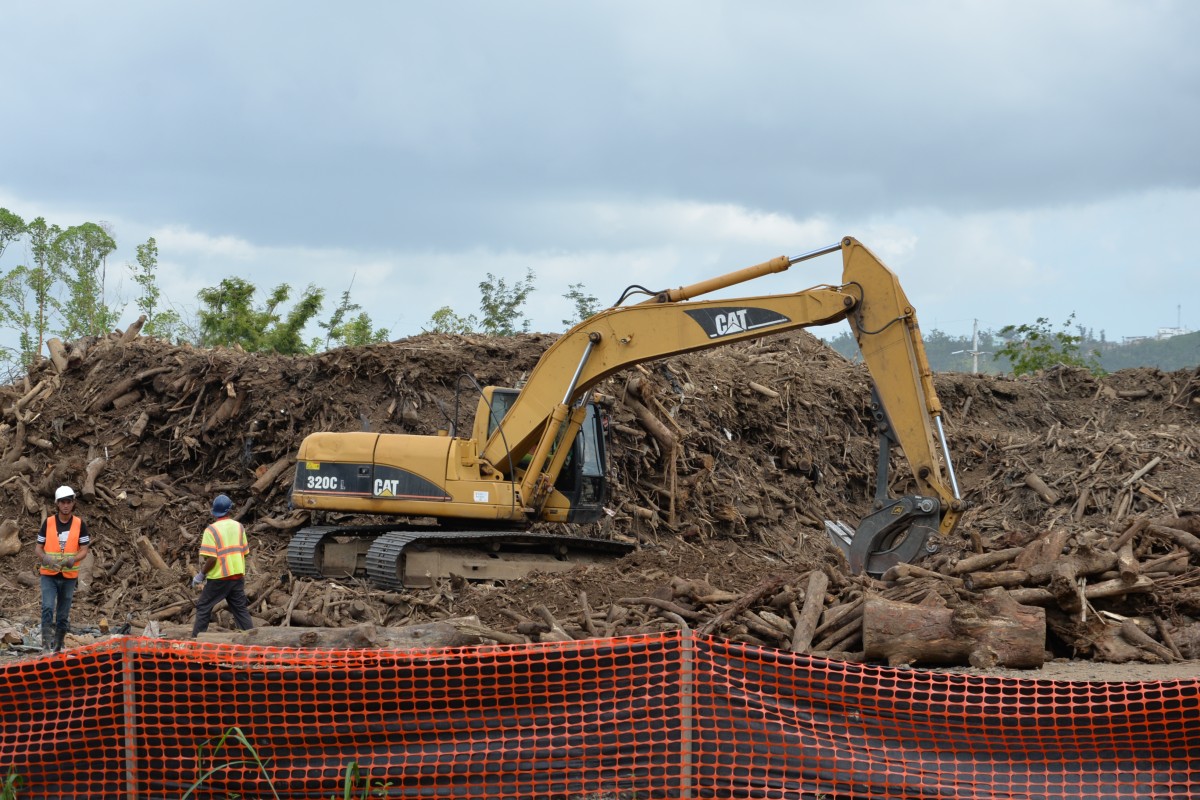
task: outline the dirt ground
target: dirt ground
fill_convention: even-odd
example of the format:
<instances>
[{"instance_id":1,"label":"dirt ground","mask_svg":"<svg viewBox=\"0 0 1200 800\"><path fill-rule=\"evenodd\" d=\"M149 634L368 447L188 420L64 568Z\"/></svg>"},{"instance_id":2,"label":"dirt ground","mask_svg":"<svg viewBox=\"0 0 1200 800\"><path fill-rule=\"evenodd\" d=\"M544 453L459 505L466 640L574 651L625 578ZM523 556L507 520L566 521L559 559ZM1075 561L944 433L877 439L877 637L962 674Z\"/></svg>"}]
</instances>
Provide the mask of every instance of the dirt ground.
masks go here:
<instances>
[{"instance_id":1,"label":"dirt ground","mask_svg":"<svg viewBox=\"0 0 1200 800\"><path fill-rule=\"evenodd\" d=\"M79 507L95 539L88 577L76 600L70 645L94 641L114 631L142 632L153 621L168 627L189 625L195 552L213 494L228 492L253 541L248 584L261 625L400 626L473 615L488 629L536 640L551 633L550 619L570 636L622 634L677 626L668 605L687 611L692 628L714 622L734 596L749 600L750 617L717 626L714 634L773 647L772 625L787 634L788 607L814 569L828 575L824 618L860 597L878 595L911 601L935 593L954 606L975 596L952 577L879 581L849 574L843 557L824 532L824 519L856 521L871 509L877 451L868 373L804 332L675 358L620 372L598 387L608 412L613 490L604 522L568 532L635 543L639 550L618 562L496 584L448 580L431 589L386 592L359 581L312 581L289 576L284 553L291 533L314 520L288 506L292 462L302 436L321 429L435 434L456 411L463 421L476 402L465 373L482 385L517 385L554 337L532 334L509 339L425 335L388 344L296 357L178 347L134 334L73 343L18 384L2 388L0 443L0 625L9 658L28 658L38 611L32 538L61 482L85 492ZM934 376L959 484L970 507L952 540L920 564L947 577L964 556L1026 547L1054 534L1064 554L1125 536L1145 574L1139 589L1087 603L1083 610L1047 608L1049 661L1039 670L988 670L1028 678L1139 680L1200 677L1200 554L1161 532L1186 530L1200 504L1200 371L1129 370L1098 378L1082 371L1059 369L1023 379L948 373ZM1151 633L1159 647L1112 644L1115 627L1130 619ZM903 458L893 453L891 490L903 493L912 477ZM862 661L861 641L843 640L824 650ZM720 591L723 602L698 600L696 583ZM668 442L640 417L647 411L662 425ZM154 568L147 547L162 557L167 569ZM772 592L754 598L767 580Z\"/></svg>"}]
</instances>

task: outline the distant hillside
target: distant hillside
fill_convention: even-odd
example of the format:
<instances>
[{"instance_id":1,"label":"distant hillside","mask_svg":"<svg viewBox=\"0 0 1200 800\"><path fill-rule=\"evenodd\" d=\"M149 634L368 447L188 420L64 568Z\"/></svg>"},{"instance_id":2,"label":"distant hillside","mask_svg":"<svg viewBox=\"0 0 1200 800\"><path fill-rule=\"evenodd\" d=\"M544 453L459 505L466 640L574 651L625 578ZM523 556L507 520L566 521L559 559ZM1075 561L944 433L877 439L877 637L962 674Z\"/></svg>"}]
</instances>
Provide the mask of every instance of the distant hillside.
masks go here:
<instances>
[{"instance_id":1,"label":"distant hillside","mask_svg":"<svg viewBox=\"0 0 1200 800\"><path fill-rule=\"evenodd\" d=\"M1097 352L1100 365L1107 372L1136 367L1153 367L1166 371L1172 371L1200 366L1200 331L1160 340L1151 339L1121 344L1086 338L1080 346L1081 353ZM955 337L936 330L925 333L925 347L932 369L937 372L972 372L975 364L971 337ZM1004 339L990 332L980 332L978 346L978 372L986 374L1004 374L1012 371L1007 359L995 357L995 353L1004 347ZM846 331L826 342L836 351L852 360L861 361L857 345L850 333Z\"/></svg>"},{"instance_id":2,"label":"distant hillside","mask_svg":"<svg viewBox=\"0 0 1200 800\"><path fill-rule=\"evenodd\" d=\"M1120 345L1110 345L1101 350L1100 360L1103 367L1109 371L1141 366L1156 367L1165 371L1172 371L1183 368L1189 368L1200 364L1200 331L1160 340L1146 340Z\"/></svg>"}]
</instances>

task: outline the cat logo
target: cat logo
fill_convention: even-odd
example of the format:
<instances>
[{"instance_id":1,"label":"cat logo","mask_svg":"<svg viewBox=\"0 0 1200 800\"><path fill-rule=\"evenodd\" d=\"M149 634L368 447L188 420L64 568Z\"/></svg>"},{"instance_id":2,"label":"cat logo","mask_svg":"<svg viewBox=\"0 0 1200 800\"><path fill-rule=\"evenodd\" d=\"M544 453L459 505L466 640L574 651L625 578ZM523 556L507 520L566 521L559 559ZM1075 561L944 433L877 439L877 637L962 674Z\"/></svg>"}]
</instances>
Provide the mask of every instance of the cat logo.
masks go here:
<instances>
[{"instance_id":1,"label":"cat logo","mask_svg":"<svg viewBox=\"0 0 1200 800\"><path fill-rule=\"evenodd\" d=\"M701 326L709 338L713 339L745 333L757 329L782 325L791 322L789 318L770 309L748 306L735 307L731 306L714 306L706 308L684 310L687 314Z\"/></svg>"},{"instance_id":2,"label":"cat logo","mask_svg":"<svg viewBox=\"0 0 1200 800\"><path fill-rule=\"evenodd\" d=\"M375 479L374 484L373 495L377 497L395 497L398 491L399 480Z\"/></svg>"},{"instance_id":3,"label":"cat logo","mask_svg":"<svg viewBox=\"0 0 1200 800\"><path fill-rule=\"evenodd\" d=\"M747 326L746 317L747 309L738 309L726 314L719 313L714 315L713 324L717 336L723 336L747 330Z\"/></svg>"}]
</instances>

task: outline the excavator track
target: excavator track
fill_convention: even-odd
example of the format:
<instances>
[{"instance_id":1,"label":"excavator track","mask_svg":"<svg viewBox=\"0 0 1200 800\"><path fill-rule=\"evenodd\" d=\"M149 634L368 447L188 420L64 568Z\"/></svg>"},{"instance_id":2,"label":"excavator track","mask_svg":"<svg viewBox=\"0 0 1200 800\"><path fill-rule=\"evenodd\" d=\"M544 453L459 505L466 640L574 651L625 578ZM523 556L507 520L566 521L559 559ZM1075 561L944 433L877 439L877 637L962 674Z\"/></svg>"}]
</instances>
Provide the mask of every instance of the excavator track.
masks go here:
<instances>
[{"instance_id":1,"label":"excavator track","mask_svg":"<svg viewBox=\"0 0 1200 800\"><path fill-rule=\"evenodd\" d=\"M473 580L502 580L519 578L532 571L560 571L582 563L612 560L633 551L635 546L619 542L518 531L398 530L393 526L326 526L301 529L293 536L286 555L292 574L305 577L365 577L375 586L392 589L431 587L437 579L456 575Z\"/></svg>"},{"instance_id":2,"label":"excavator track","mask_svg":"<svg viewBox=\"0 0 1200 800\"><path fill-rule=\"evenodd\" d=\"M290 572L296 576L322 578L322 542L327 534L331 534L337 531L337 527L313 527L300 530L290 539L287 550L287 561Z\"/></svg>"}]
</instances>

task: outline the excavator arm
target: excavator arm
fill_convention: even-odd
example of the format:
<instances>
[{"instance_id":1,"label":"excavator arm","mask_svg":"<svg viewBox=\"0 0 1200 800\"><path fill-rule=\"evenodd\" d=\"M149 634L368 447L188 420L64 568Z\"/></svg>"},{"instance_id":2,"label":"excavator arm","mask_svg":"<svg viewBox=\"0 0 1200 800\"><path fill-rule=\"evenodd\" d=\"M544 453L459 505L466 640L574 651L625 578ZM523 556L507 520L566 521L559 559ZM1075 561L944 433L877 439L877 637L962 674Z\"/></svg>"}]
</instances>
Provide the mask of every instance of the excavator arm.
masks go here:
<instances>
[{"instance_id":1,"label":"excavator arm","mask_svg":"<svg viewBox=\"0 0 1200 800\"><path fill-rule=\"evenodd\" d=\"M880 406L876 416L883 430L881 465L886 467L886 450L891 441L902 447L921 493L892 501L877 496L877 509L855 531L842 523L827 523L836 541L845 548L853 570L879 573L892 564L913 559L934 544L928 537L952 532L964 507L959 497L941 427L941 410L925 355L915 313L894 274L860 242L848 236L834 245L791 258L783 257L690 286L663 292L643 304L610 308L576 325L547 350L528 378L523 390L479 452L481 461L520 485L519 494L525 512L535 519L549 495L566 449L556 445L573 440L583 416L583 406L593 386L611 374L639 363L806 327L831 324L847 318L875 382ZM788 268L801 261L840 250L844 260L841 286L821 285L794 293L696 302L692 298ZM935 437L945 457L945 467L939 457Z\"/></svg>"},{"instance_id":2,"label":"excavator arm","mask_svg":"<svg viewBox=\"0 0 1200 800\"><path fill-rule=\"evenodd\" d=\"M915 312L894 274L864 245L848 237L842 241L844 269L842 290L858 294L859 299L848 320L875 384L874 409L880 442L875 509L853 529L841 522L826 522L827 531L848 556L852 571L880 575L895 564L909 562L923 554L936 551L938 540L954 531L966 506L960 495L942 423L942 409L934 387ZM888 449L898 443L910 465L919 493L898 498L887 497Z\"/></svg>"}]
</instances>

